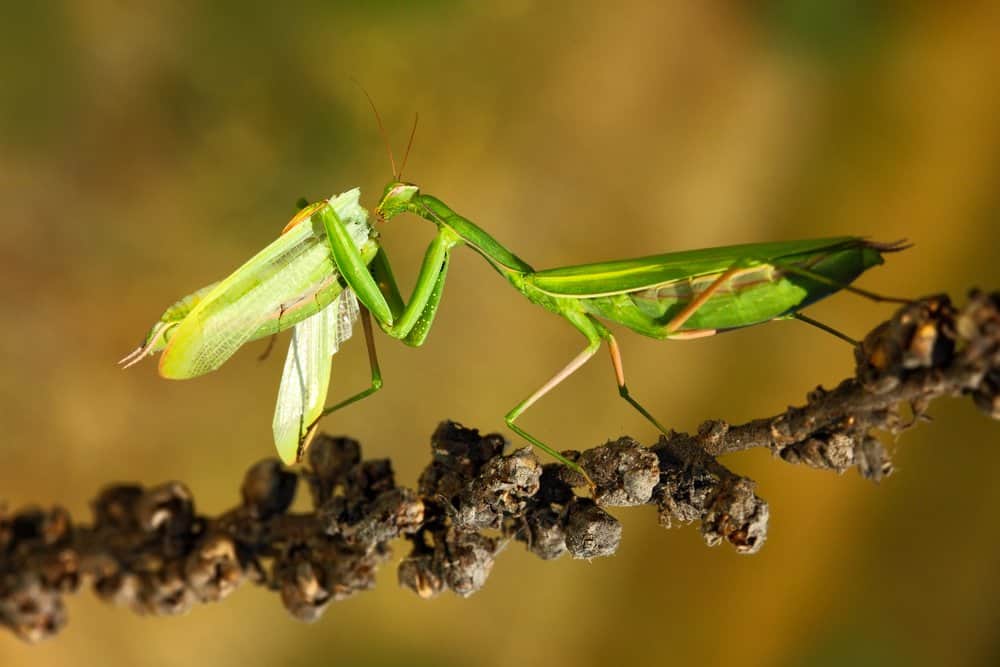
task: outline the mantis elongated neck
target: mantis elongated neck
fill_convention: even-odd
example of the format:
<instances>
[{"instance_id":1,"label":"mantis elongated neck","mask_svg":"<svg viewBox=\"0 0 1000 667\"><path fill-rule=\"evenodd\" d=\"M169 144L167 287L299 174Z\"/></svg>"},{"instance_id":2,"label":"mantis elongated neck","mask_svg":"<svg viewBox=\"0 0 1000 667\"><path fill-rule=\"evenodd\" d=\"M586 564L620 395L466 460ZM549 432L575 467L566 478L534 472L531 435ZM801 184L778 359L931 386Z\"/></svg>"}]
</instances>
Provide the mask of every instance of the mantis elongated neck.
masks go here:
<instances>
[{"instance_id":1,"label":"mantis elongated neck","mask_svg":"<svg viewBox=\"0 0 1000 667\"><path fill-rule=\"evenodd\" d=\"M440 226L446 226L456 233L464 243L468 245L484 257L499 270L521 274L533 273L534 269L527 263L509 250L485 231L472 222L456 213L438 199L430 195L418 194L409 203L407 207L409 211Z\"/></svg>"}]
</instances>

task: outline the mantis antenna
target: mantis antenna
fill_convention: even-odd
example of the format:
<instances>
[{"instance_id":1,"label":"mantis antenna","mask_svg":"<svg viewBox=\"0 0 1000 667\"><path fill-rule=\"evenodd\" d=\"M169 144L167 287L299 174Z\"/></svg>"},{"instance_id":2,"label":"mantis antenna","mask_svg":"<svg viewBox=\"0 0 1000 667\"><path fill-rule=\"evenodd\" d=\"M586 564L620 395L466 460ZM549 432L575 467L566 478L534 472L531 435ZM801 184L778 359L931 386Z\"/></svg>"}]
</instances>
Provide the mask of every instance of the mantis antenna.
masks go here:
<instances>
[{"instance_id":1,"label":"mantis antenna","mask_svg":"<svg viewBox=\"0 0 1000 667\"><path fill-rule=\"evenodd\" d=\"M380 135L382 136L391 164L394 180L399 180L399 173L396 168L396 164L389 140L379 113L375 104L371 96L361 83L352 78L351 80L359 87L365 96L371 108L376 119Z\"/></svg>"},{"instance_id":2,"label":"mantis antenna","mask_svg":"<svg viewBox=\"0 0 1000 667\"><path fill-rule=\"evenodd\" d=\"M402 179L402 173L405 168L413 143L419 119L419 114L415 112L414 121L411 130L406 148L400 168L399 173L395 175L398 182Z\"/></svg>"},{"instance_id":3,"label":"mantis antenna","mask_svg":"<svg viewBox=\"0 0 1000 667\"><path fill-rule=\"evenodd\" d=\"M399 182L402 178L402 173L405 168L414 140L419 118L419 114L415 113L414 121L411 130L402 162L397 171L395 160L385 128L376 106L371 96L361 83L355 79L351 79L361 90L365 96L372 110L377 122L379 132L384 142L391 164L394 180Z\"/></svg>"}]
</instances>

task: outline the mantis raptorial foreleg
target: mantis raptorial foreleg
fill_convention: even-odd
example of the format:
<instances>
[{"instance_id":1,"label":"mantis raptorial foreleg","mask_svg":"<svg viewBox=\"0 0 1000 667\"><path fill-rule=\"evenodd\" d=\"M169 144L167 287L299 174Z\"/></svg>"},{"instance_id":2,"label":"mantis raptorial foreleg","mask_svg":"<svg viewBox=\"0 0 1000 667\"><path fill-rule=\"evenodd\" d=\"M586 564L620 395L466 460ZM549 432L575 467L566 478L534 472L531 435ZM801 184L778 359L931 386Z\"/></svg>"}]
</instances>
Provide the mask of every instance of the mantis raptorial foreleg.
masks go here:
<instances>
[{"instance_id":1,"label":"mantis raptorial foreleg","mask_svg":"<svg viewBox=\"0 0 1000 667\"><path fill-rule=\"evenodd\" d=\"M334 262L340 274L354 292L358 299L376 318L381 323L392 325L394 318L391 309L369 270L361 254L344 225L331 206L325 206L317 214L325 227Z\"/></svg>"},{"instance_id":2,"label":"mantis raptorial foreleg","mask_svg":"<svg viewBox=\"0 0 1000 667\"><path fill-rule=\"evenodd\" d=\"M431 327L441 299L450 261L450 252L446 252L432 290L420 316L402 341L408 345L419 348L425 341Z\"/></svg>"},{"instance_id":3,"label":"mantis raptorial foreleg","mask_svg":"<svg viewBox=\"0 0 1000 667\"><path fill-rule=\"evenodd\" d=\"M327 232L327 237L337 269L361 302L372 313L382 329L393 338L405 340L420 320L430 322L439 302L443 285L439 279L447 264L450 250L460 239L448 229L442 228L428 246L410 301L404 305L391 271L387 256L379 251L370 270L340 219L329 206L319 213ZM433 310L424 315L429 303ZM431 299L436 292L437 300Z\"/></svg>"},{"instance_id":4,"label":"mantis raptorial foreleg","mask_svg":"<svg viewBox=\"0 0 1000 667\"><path fill-rule=\"evenodd\" d=\"M383 330L394 338L410 342L416 339L408 338L412 332L417 331L419 322L425 323L422 333L416 335L417 340L422 343L439 304L443 288L443 281L451 250L458 240L453 233L443 227L428 246L410 299L396 323L389 327L383 326Z\"/></svg>"},{"instance_id":5,"label":"mantis raptorial foreleg","mask_svg":"<svg viewBox=\"0 0 1000 667\"><path fill-rule=\"evenodd\" d=\"M409 307L412 311L421 306L420 313L413 324L408 324L413 316L405 316L407 308L402 299L387 256L381 248L370 266L373 275L391 308L399 327L394 331L390 328L384 327L389 334L398 337L407 332L402 339L404 343L416 347L421 346L426 338L440 302L450 260L450 246L446 246L442 254L432 243L416 283L434 282L428 296L424 299L422 291L414 290Z\"/></svg>"},{"instance_id":6,"label":"mantis raptorial foreleg","mask_svg":"<svg viewBox=\"0 0 1000 667\"><path fill-rule=\"evenodd\" d=\"M386 300L394 317L394 321L398 320L402 314L405 307L389 261L384 249L380 247L369 266L376 283Z\"/></svg>"},{"instance_id":7,"label":"mantis raptorial foreleg","mask_svg":"<svg viewBox=\"0 0 1000 667\"><path fill-rule=\"evenodd\" d=\"M658 420L654 418L650 412L635 399L631 395L627 387L625 379L623 365L619 347L615 338L610 332L607 332L605 337L608 343L609 350L611 357L620 396L624 399L659 430L662 434L667 435L667 431Z\"/></svg>"},{"instance_id":8,"label":"mantis raptorial foreleg","mask_svg":"<svg viewBox=\"0 0 1000 667\"><path fill-rule=\"evenodd\" d=\"M334 259L348 284L361 300L360 291L375 289L390 316L387 320L376 317L381 327L390 335L417 346L423 343L440 301L451 248L455 240L446 232L439 233L429 246L409 304L403 303L387 257L381 249L372 262L370 274L366 266L364 273L366 280L358 280L357 274L348 279L348 274L340 264L342 257L350 261L353 248L344 246L344 242L350 240L339 219L334 215L327 228ZM382 387L382 379L375 346L370 311L365 304L360 310L371 372L371 383L369 387L334 405L325 408L307 429L307 434L300 446L300 455L311 440L321 419L330 414L372 395Z\"/></svg>"}]
</instances>

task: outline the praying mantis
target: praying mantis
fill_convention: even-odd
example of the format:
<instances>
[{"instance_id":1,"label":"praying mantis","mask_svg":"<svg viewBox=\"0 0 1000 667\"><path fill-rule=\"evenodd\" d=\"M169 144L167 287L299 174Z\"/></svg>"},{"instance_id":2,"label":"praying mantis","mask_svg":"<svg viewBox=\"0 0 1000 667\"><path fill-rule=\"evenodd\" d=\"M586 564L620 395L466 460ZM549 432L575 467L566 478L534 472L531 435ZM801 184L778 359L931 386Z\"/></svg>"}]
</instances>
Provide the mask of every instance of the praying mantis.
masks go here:
<instances>
[{"instance_id":1,"label":"praying mantis","mask_svg":"<svg viewBox=\"0 0 1000 667\"><path fill-rule=\"evenodd\" d=\"M272 431L278 453L287 464L300 459L320 419L378 391L382 384L371 319L390 337L419 348L427 338L442 297L452 251L459 246L471 248L530 302L563 318L586 339L586 346L550 379L506 413L505 422L513 432L586 477L579 466L517 424L519 416L608 345L618 394L663 434L667 429L634 397L628 387L618 340L605 323L615 323L642 335L664 340L693 339L779 319L797 318L843 337L840 333L799 313L801 309L843 289L877 300L902 301L879 296L851 285L864 271L883 262L882 254L903 249L902 243L880 244L854 236L716 247L538 271L474 223L413 183L404 182L396 169L373 213L378 226L406 212L433 223L438 230L426 251L409 301L402 298L388 259L355 189L303 207L273 242L223 280L185 296L165 311L137 349L121 361L126 367L160 351L159 375L173 379L191 378L217 369L244 344L292 328L292 339L282 376ZM354 320L359 317L364 331L371 375L369 387L326 408L331 357L352 333Z\"/></svg>"}]
</instances>

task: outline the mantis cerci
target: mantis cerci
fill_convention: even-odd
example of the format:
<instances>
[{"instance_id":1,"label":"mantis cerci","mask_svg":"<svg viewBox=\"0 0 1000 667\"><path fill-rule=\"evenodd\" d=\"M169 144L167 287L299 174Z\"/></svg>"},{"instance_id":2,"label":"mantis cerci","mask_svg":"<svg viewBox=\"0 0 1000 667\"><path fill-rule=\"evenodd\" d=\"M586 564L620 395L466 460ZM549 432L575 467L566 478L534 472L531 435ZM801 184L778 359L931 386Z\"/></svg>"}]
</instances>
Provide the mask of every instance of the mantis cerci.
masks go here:
<instances>
[{"instance_id":1,"label":"mantis cerci","mask_svg":"<svg viewBox=\"0 0 1000 667\"><path fill-rule=\"evenodd\" d=\"M438 229L426 252L408 303L402 299L386 254L359 201L357 189L303 207L286 227L282 235L222 281L196 291L171 306L149 332L141 346L121 361L128 366L160 350L159 375L174 379L192 378L218 368L244 343L295 327L280 386L273 428L278 453L287 464L299 460L319 419L376 392L382 385L370 319L371 315L386 334L414 347L424 343L440 303L452 250L461 244L471 248L531 302L565 319L587 339L586 347L536 391L515 405L504 417L509 429L581 474L583 470L520 426L515 422L533 404L578 369L607 342L619 395L663 433L667 430L628 390L617 339L604 322L615 323L657 340L697 338L778 319L796 318L832 331L798 312L803 308L843 288L877 300L892 300L849 286L863 271L882 263L882 253L903 249L902 244L879 244L855 236L717 247L537 271L478 226L414 184L403 182L394 168L394 180L387 185L374 212L380 224L408 212L433 223ZM324 407L330 375L330 358L347 337L358 312L363 326L372 377L368 388L332 406Z\"/></svg>"}]
</instances>

